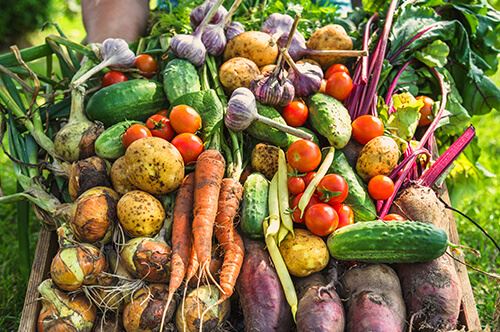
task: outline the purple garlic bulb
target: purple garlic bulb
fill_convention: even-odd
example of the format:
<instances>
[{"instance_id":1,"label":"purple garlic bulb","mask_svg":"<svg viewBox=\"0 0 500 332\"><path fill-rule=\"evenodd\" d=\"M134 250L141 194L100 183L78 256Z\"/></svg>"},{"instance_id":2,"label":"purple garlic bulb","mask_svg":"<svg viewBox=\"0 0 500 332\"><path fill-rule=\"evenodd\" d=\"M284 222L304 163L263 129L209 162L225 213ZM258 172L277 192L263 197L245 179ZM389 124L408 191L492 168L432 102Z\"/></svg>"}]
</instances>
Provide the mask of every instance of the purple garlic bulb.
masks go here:
<instances>
[{"instance_id":1,"label":"purple garlic bulb","mask_svg":"<svg viewBox=\"0 0 500 332\"><path fill-rule=\"evenodd\" d=\"M258 117L257 109L255 97L249 89L241 87L234 90L228 102L228 106L224 120L226 127L235 131L242 131L249 127Z\"/></svg>"},{"instance_id":2,"label":"purple garlic bulb","mask_svg":"<svg viewBox=\"0 0 500 332\"><path fill-rule=\"evenodd\" d=\"M216 4L217 0L206 0L200 5L196 7L191 11L190 18L190 22L193 29L197 28L212 7ZM227 14L227 10L222 6L220 6L213 17L209 23L212 24L218 24L222 22Z\"/></svg>"},{"instance_id":3,"label":"purple garlic bulb","mask_svg":"<svg viewBox=\"0 0 500 332\"><path fill-rule=\"evenodd\" d=\"M310 63L302 63L300 64L291 64L288 75L288 79L292 82L295 89L296 96L301 97L306 97L311 95L315 93L320 89L323 77L323 73L322 69L318 66Z\"/></svg>"},{"instance_id":4,"label":"purple garlic bulb","mask_svg":"<svg viewBox=\"0 0 500 332\"><path fill-rule=\"evenodd\" d=\"M288 33L293 25L294 20L291 16L284 14L276 13L272 13L266 20L261 27L261 31L272 35L277 34Z\"/></svg>"},{"instance_id":5,"label":"purple garlic bulb","mask_svg":"<svg viewBox=\"0 0 500 332\"><path fill-rule=\"evenodd\" d=\"M295 89L291 81L285 77L283 71L279 70L278 74L272 73L262 78L252 81L250 88L258 101L264 104L274 106L281 106L283 107L289 104L294 99L295 93Z\"/></svg>"},{"instance_id":6,"label":"purple garlic bulb","mask_svg":"<svg viewBox=\"0 0 500 332\"><path fill-rule=\"evenodd\" d=\"M288 52L293 60L296 61L303 57L306 49L306 41L302 34L298 31L295 31L293 35L291 43L289 49L288 47ZM278 42L279 47L282 48L286 46L288 39L289 33L284 33L279 37Z\"/></svg>"},{"instance_id":7,"label":"purple garlic bulb","mask_svg":"<svg viewBox=\"0 0 500 332\"><path fill-rule=\"evenodd\" d=\"M222 24L209 24L205 29L202 35L201 39L208 53L215 56L219 56L223 53L227 43L226 36Z\"/></svg>"},{"instance_id":8,"label":"purple garlic bulb","mask_svg":"<svg viewBox=\"0 0 500 332\"><path fill-rule=\"evenodd\" d=\"M204 63L206 54L206 49L200 37L196 33L192 35L182 34L175 35L171 40L170 47L173 53L179 58L185 59L187 60L196 66L200 66Z\"/></svg>"},{"instance_id":9,"label":"purple garlic bulb","mask_svg":"<svg viewBox=\"0 0 500 332\"><path fill-rule=\"evenodd\" d=\"M238 22L231 22L230 24L226 26L226 32L225 30L226 36L226 40L228 41L243 33L244 31L245 33L245 29L242 23Z\"/></svg>"}]
</instances>

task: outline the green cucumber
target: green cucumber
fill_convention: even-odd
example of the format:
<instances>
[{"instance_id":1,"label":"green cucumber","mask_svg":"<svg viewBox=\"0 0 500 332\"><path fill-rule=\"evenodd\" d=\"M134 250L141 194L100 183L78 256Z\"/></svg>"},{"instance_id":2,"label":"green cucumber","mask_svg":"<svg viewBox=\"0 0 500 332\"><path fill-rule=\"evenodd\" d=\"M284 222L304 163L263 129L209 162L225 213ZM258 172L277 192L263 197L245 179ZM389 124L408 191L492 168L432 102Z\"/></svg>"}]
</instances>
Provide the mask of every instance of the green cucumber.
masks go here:
<instances>
[{"instance_id":1,"label":"green cucumber","mask_svg":"<svg viewBox=\"0 0 500 332\"><path fill-rule=\"evenodd\" d=\"M254 121L246 130L251 136L261 141L267 142L280 147L286 148L293 140L290 135L268 125L258 121ZM257 104L257 109L259 114L273 120L286 125L285 121L278 111L275 108L258 103Z\"/></svg>"},{"instance_id":2,"label":"green cucumber","mask_svg":"<svg viewBox=\"0 0 500 332\"><path fill-rule=\"evenodd\" d=\"M168 100L172 103L178 98L189 93L201 91L200 80L196 68L189 61L181 59L173 59L172 61L168 62L163 73L163 87Z\"/></svg>"},{"instance_id":3,"label":"green cucumber","mask_svg":"<svg viewBox=\"0 0 500 332\"><path fill-rule=\"evenodd\" d=\"M313 136L312 141L318 145L319 145L319 140L316 134L311 130L305 127L298 127L297 129L303 130L304 131L312 135ZM296 141L302 139L298 137L293 135L288 135L289 137L289 145Z\"/></svg>"},{"instance_id":4,"label":"green cucumber","mask_svg":"<svg viewBox=\"0 0 500 332\"><path fill-rule=\"evenodd\" d=\"M145 121L149 116L154 114L166 106L166 98L161 85L151 80L139 79L135 79L111 85L103 88L95 93L89 100L86 109L86 113L91 120L96 120L101 122L108 127L125 120L132 120Z\"/></svg>"},{"instance_id":5,"label":"green cucumber","mask_svg":"<svg viewBox=\"0 0 500 332\"><path fill-rule=\"evenodd\" d=\"M342 176L346 180L349 189L349 193L344 203L350 206L354 213L355 221L368 221L375 220L377 217L375 205L370 197L362 180L354 171L347 160L347 159L342 151L336 150L335 153L334 160L327 173L334 173Z\"/></svg>"},{"instance_id":6,"label":"green cucumber","mask_svg":"<svg viewBox=\"0 0 500 332\"><path fill-rule=\"evenodd\" d=\"M327 243L331 256L339 260L372 263L413 263L430 261L444 254L448 246L448 240L446 232L431 224L413 221L397 222L370 221L357 223L340 228L329 236Z\"/></svg>"},{"instance_id":7,"label":"green cucumber","mask_svg":"<svg viewBox=\"0 0 500 332\"><path fill-rule=\"evenodd\" d=\"M172 106L181 105L181 104L190 106L196 110L200 114L202 121L201 138L205 141L210 138L217 128L222 125L224 108L215 90L211 89L197 92L188 93L176 99L172 104Z\"/></svg>"},{"instance_id":8,"label":"green cucumber","mask_svg":"<svg viewBox=\"0 0 500 332\"><path fill-rule=\"evenodd\" d=\"M265 176L259 173L252 173L246 180L244 184L244 190L241 214L240 226L242 231L245 236L251 239L263 239L263 221L268 215L268 193L269 183Z\"/></svg>"},{"instance_id":9,"label":"green cucumber","mask_svg":"<svg viewBox=\"0 0 500 332\"><path fill-rule=\"evenodd\" d=\"M342 148L348 143L351 136L352 127L351 126L351 119L348 111L341 102L330 96L318 92L309 99L309 119L314 129L328 140L331 145L338 149Z\"/></svg>"},{"instance_id":10,"label":"green cucumber","mask_svg":"<svg viewBox=\"0 0 500 332\"><path fill-rule=\"evenodd\" d=\"M125 148L122 143L122 136L125 132L132 124L141 123L137 121L130 121L126 120L118 123L112 126L107 129L99 136L95 142L95 149L96 155L102 158L112 160L117 159L125 154Z\"/></svg>"}]
</instances>

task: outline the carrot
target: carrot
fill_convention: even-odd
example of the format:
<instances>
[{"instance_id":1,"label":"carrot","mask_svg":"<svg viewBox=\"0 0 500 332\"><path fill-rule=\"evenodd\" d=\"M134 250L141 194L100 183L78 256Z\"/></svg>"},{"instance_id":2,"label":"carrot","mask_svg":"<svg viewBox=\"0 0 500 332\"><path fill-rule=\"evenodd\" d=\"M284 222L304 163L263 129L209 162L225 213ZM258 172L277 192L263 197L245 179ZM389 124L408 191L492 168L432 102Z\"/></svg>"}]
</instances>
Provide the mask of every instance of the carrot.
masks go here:
<instances>
[{"instance_id":1,"label":"carrot","mask_svg":"<svg viewBox=\"0 0 500 332\"><path fill-rule=\"evenodd\" d=\"M225 162L221 153L216 150L205 150L198 158L195 169L194 214L192 229L194 241L194 247L196 251L196 255L200 264L200 269L213 279L209 270L209 265L211 257L211 253L213 230L215 220L217 213L219 195L221 184L225 171Z\"/></svg>"},{"instance_id":2,"label":"carrot","mask_svg":"<svg viewBox=\"0 0 500 332\"><path fill-rule=\"evenodd\" d=\"M218 213L215 222L215 234L218 241L224 249L224 259L220 274L220 285L223 291L221 298L222 301L228 298L232 295L237 278L242 265L244 253L243 243L239 234L235 231L233 222L238 210L243 193L243 187L237 180L230 178L225 178L222 182L222 188L219 196Z\"/></svg>"},{"instance_id":3,"label":"carrot","mask_svg":"<svg viewBox=\"0 0 500 332\"><path fill-rule=\"evenodd\" d=\"M184 179L177 193L173 212L172 239L172 253L170 267L170 275L168 296L159 331L163 331L163 326L166 313L176 291L181 285L187 270L191 247L191 222L193 206L194 178L194 173L189 173Z\"/></svg>"}]
</instances>

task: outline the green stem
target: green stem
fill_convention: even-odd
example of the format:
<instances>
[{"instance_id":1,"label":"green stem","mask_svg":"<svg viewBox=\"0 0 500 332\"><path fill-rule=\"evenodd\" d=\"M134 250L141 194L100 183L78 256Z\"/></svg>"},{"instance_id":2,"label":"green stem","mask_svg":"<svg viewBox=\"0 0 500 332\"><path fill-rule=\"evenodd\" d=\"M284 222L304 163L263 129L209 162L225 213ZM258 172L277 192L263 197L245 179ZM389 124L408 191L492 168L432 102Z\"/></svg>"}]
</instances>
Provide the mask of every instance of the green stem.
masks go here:
<instances>
[{"instance_id":1,"label":"green stem","mask_svg":"<svg viewBox=\"0 0 500 332\"><path fill-rule=\"evenodd\" d=\"M16 206L17 234L19 255L20 263L19 267L21 274L26 281L28 279L31 268L29 232L29 216L30 206L25 200L17 202ZM20 189L18 185L18 191Z\"/></svg>"},{"instance_id":2,"label":"green stem","mask_svg":"<svg viewBox=\"0 0 500 332\"><path fill-rule=\"evenodd\" d=\"M46 37L46 41L49 40L54 42L57 44L63 45L95 61L97 61L98 60L96 56L90 47L79 44L68 39L60 36L54 35L50 35Z\"/></svg>"},{"instance_id":3,"label":"green stem","mask_svg":"<svg viewBox=\"0 0 500 332\"><path fill-rule=\"evenodd\" d=\"M53 53L52 49L46 44L26 48L20 51L21 56L25 62L28 62L42 58L49 55ZM18 61L13 53L7 53L0 56L0 64L7 67L10 67L19 65Z\"/></svg>"},{"instance_id":4,"label":"green stem","mask_svg":"<svg viewBox=\"0 0 500 332\"><path fill-rule=\"evenodd\" d=\"M201 71L201 84L202 90L208 90L210 89L209 80L208 82L207 68L207 64L204 64Z\"/></svg>"}]
</instances>

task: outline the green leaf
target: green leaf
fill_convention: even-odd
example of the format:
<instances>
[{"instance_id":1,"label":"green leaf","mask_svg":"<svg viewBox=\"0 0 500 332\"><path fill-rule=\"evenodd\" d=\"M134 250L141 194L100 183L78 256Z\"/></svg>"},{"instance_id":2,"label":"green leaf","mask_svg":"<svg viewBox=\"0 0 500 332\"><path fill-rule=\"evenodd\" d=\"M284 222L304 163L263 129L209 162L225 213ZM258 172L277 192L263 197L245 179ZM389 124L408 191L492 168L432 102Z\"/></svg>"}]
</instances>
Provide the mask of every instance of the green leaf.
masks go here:
<instances>
[{"instance_id":1,"label":"green leaf","mask_svg":"<svg viewBox=\"0 0 500 332\"><path fill-rule=\"evenodd\" d=\"M447 44L440 40L436 40L421 50L415 53L415 57L420 61L424 63L430 67L444 67L447 63L447 57L449 54L449 48Z\"/></svg>"},{"instance_id":2,"label":"green leaf","mask_svg":"<svg viewBox=\"0 0 500 332\"><path fill-rule=\"evenodd\" d=\"M394 107L396 111L390 115L387 124L387 129L395 135L407 141L411 140L414 136L420 117L420 108L424 105L423 101L415 99L410 93L403 93L401 94L397 94L392 97Z\"/></svg>"}]
</instances>

